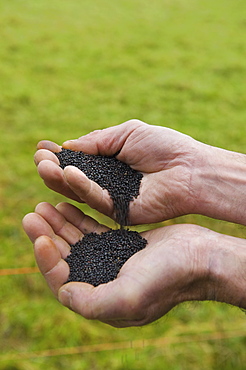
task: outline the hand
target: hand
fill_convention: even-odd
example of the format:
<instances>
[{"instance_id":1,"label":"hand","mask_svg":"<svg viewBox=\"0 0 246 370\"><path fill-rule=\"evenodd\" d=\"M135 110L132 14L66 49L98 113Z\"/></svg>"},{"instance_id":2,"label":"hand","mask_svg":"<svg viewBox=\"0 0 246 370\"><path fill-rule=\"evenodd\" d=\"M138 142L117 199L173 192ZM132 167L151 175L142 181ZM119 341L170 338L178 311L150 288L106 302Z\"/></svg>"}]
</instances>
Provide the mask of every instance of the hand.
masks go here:
<instances>
[{"instance_id":1,"label":"hand","mask_svg":"<svg viewBox=\"0 0 246 370\"><path fill-rule=\"evenodd\" d=\"M188 136L167 128L149 125L137 120L132 120L117 126L93 132L76 140L64 142L63 147L73 150L81 150L89 154L112 155L120 151L117 158L143 173L139 197L130 203L128 224L154 223L189 213L199 214L227 221L246 225L246 214L245 210L246 198L246 155L229 151L204 144L197 141ZM107 191L88 179L79 169L69 165L64 171L60 168L58 158L52 153L62 149L56 144L51 142L43 141L39 143L35 159L40 175L48 187L72 199L83 202L114 219L113 203Z\"/></svg>"},{"instance_id":2,"label":"hand","mask_svg":"<svg viewBox=\"0 0 246 370\"><path fill-rule=\"evenodd\" d=\"M118 276L114 281L94 287L86 283L74 282L63 285L69 274L69 266L63 259L69 254L70 249L69 244L75 243L85 234L91 232L100 233L107 230L106 226L101 225L70 204L64 203L58 204L56 208L47 203L41 203L36 208L35 213L28 214L23 220L23 227L34 245L35 256L39 267L54 295L66 306L88 319L97 319L113 326L120 327L143 325L151 322L164 315L175 306L183 301L212 299L246 307L246 296L242 276L246 277L242 262L246 260L246 254L245 241L219 234L195 225L174 225L148 231L141 234L149 241L147 247L130 258L123 266ZM238 258L236 250L240 251L242 259Z\"/></svg>"},{"instance_id":3,"label":"hand","mask_svg":"<svg viewBox=\"0 0 246 370\"><path fill-rule=\"evenodd\" d=\"M95 232L99 233L108 230L105 226L99 224L91 218L85 215L75 207L66 203L57 204L56 208L47 203L41 203L36 208L35 212L24 217L23 224L24 228L34 245L35 256L39 267L53 293L65 305L88 319L97 319L117 327L145 324L159 318L184 299L186 287L193 282L194 277L192 259L187 241L182 231L185 228L177 226L168 227L150 231L142 234L149 241L146 248L129 259L122 268L117 279L109 283L94 287L86 283L79 283L75 282L63 285L68 278L69 270L67 263L63 260L69 253L70 249L69 245L76 242L88 232ZM184 233L188 236L193 230Z\"/></svg>"},{"instance_id":4,"label":"hand","mask_svg":"<svg viewBox=\"0 0 246 370\"><path fill-rule=\"evenodd\" d=\"M194 200L191 196L191 174L194 167L194 162L197 158L196 149L200 144L188 136L167 128L152 126L136 120L132 120L120 125L103 130L93 132L77 140L65 142L62 147L97 155L113 155L119 151L117 158L128 164L133 168L143 173L139 196L130 203L129 220L130 224L150 223L157 222L191 212ZM51 152L57 152L62 149L57 144L47 141L43 141L38 144L38 150L35 156L35 161L38 166L39 173L48 187L72 199L83 202L112 218L115 218L112 200L106 190L101 189L99 185L91 181L79 170L72 166L66 167L64 171L60 168L58 158Z\"/></svg>"}]
</instances>

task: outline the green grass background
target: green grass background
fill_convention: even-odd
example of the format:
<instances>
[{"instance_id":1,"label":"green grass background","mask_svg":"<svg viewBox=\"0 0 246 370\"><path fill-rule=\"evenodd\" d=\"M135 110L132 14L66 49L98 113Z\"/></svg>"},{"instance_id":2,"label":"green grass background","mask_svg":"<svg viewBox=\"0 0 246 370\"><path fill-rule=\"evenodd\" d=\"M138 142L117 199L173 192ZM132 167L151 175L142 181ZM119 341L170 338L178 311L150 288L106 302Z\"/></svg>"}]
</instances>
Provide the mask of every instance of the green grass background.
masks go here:
<instances>
[{"instance_id":1,"label":"green grass background","mask_svg":"<svg viewBox=\"0 0 246 370\"><path fill-rule=\"evenodd\" d=\"M0 0L0 234L0 269L35 266L32 247L21 227L21 219L41 201L48 201L55 204L66 199L48 190L38 176L33 161L36 144L40 139L49 139L61 143L68 138L75 138L96 129L111 126L132 118L138 118L149 123L171 127L209 144L245 153L246 135L246 87L246 0L154 0L150 1L130 0L79 0ZM209 302L183 304L157 322L142 328L116 329L95 321L87 321L63 307L52 297L40 273L25 275L0 276L0 370L67 369L244 369L246 361L246 318L243 312L227 305ZM245 237L245 227L192 215L171 221L197 223L223 233ZM98 345L102 346L96 351L95 347L83 347L85 352L67 355L65 350L80 346ZM102 222L111 223L107 219L85 206L80 207ZM154 338L165 338L166 343L160 346L147 342ZM112 344L123 343L121 349L113 349ZM60 352L44 352L60 348ZM108 350L104 343L112 343ZM138 339L142 345L134 346ZM133 348L124 349L126 344Z\"/></svg>"}]
</instances>

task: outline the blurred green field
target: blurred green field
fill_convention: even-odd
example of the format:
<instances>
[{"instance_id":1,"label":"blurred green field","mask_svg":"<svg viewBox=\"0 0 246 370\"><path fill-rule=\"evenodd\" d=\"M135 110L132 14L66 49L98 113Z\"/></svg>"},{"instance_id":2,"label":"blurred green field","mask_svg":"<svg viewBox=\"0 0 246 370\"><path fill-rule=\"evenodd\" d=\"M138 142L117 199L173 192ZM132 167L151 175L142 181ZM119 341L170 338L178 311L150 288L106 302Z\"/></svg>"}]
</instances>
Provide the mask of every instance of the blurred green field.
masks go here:
<instances>
[{"instance_id":1,"label":"blurred green field","mask_svg":"<svg viewBox=\"0 0 246 370\"><path fill-rule=\"evenodd\" d=\"M171 127L209 144L245 153L246 135L246 91L245 87L246 69L246 0L154 0L150 1L130 0L96 0L92 1L38 0L0 0L0 130L0 270L14 268L35 267L32 247L21 227L21 219L27 213L32 211L38 202L47 201L55 204L66 199L48 190L38 176L33 161L36 144L40 139L49 139L61 143L68 138L75 138L95 129L111 126L132 118L138 118L149 123ZM176 369L245 369L246 357L246 315L237 308L210 302L183 304L157 322L142 328L116 329L100 323L85 320L63 307L53 298L40 274L0 275L0 370L76 369ZM198 216L191 215L170 221L196 223L223 233L242 237L246 236L245 227ZM110 225L110 221L84 205L80 207L99 220Z\"/></svg>"}]
</instances>

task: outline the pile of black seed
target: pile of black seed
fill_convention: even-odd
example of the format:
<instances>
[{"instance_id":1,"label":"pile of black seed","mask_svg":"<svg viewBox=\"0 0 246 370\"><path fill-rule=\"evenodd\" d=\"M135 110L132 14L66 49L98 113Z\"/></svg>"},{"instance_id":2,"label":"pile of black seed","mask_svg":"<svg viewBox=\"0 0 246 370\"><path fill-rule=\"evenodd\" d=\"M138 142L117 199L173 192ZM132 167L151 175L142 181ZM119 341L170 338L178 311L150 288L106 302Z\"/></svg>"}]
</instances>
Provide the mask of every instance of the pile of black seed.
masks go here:
<instances>
[{"instance_id":1,"label":"pile of black seed","mask_svg":"<svg viewBox=\"0 0 246 370\"><path fill-rule=\"evenodd\" d=\"M74 151L62 148L61 152L55 153L58 158L60 163L60 167L64 169L66 166L71 165L75 166L85 173L88 178L100 185L103 189L107 189L113 201L116 217L116 221L121 225L127 225L127 219L129 206L129 202L131 201L139 195L139 191L141 180L143 176L140 172L133 169L128 165L120 161L114 156L108 156L92 155L86 154L80 151Z\"/></svg>"},{"instance_id":2,"label":"pile of black seed","mask_svg":"<svg viewBox=\"0 0 246 370\"><path fill-rule=\"evenodd\" d=\"M134 254L142 249L146 246L147 242L138 232L126 230L110 230L101 234L91 233L84 236L82 240L71 246L71 253L65 260L68 264L70 268L70 274L67 282L75 281L82 282L86 282L95 286L105 283L115 279L124 263Z\"/></svg>"},{"instance_id":3,"label":"pile of black seed","mask_svg":"<svg viewBox=\"0 0 246 370\"><path fill-rule=\"evenodd\" d=\"M71 252L65 260L69 264L70 272L67 282L75 281L86 282L95 286L105 283L115 279L124 263L134 254L147 246L147 241L137 232L124 229L123 226L127 224L127 220L129 208L129 203L138 196L141 180L143 175L126 164L120 161L113 156L102 156L90 155L80 152L73 151L63 148L60 153L55 153L59 160L61 169L71 165L75 166L85 173L87 177L100 185L103 189L107 189L113 201L117 221L121 226L121 230L111 230L100 234L92 233L87 234L78 242L71 246Z\"/></svg>"}]
</instances>

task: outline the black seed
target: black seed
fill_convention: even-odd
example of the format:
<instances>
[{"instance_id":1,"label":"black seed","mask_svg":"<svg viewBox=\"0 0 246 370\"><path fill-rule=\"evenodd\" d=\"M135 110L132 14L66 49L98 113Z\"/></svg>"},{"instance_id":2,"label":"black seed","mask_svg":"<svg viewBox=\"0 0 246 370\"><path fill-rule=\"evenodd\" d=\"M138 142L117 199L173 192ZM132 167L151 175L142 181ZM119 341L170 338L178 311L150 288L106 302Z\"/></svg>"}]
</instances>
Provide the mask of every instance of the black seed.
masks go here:
<instances>
[{"instance_id":1,"label":"black seed","mask_svg":"<svg viewBox=\"0 0 246 370\"><path fill-rule=\"evenodd\" d=\"M84 236L82 240L71 246L71 252L65 260L68 264L70 268L70 272L69 277L66 283L71 281L86 282L95 286L105 283L115 279L124 263L134 254L147 246L147 240L141 237L141 236L138 232L122 229L124 230L110 230L101 234L91 233Z\"/></svg>"},{"instance_id":2,"label":"black seed","mask_svg":"<svg viewBox=\"0 0 246 370\"><path fill-rule=\"evenodd\" d=\"M127 219L128 217L129 203L131 201L139 195L139 191L141 180L143 176L140 172L133 169L128 165L120 161L113 156L101 156L91 155L62 148L61 152L55 153L58 158L60 163L60 167L64 169L66 166L71 165L75 166L85 173L87 177L100 185L103 189L107 189L113 201L116 216L116 220L121 226L129 224Z\"/></svg>"},{"instance_id":3,"label":"black seed","mask_svg":"<svg viewBox=\"0 0 246 370\"><path fill-rule=\"evenodd\" d=\"M61 169L71 165L78 167L87 177L100 185L103 189L107 189L113 201L116 216L116 220L121 226L121 230L111 230L102 234L90 233L84 236L82 240L71 246L71 254L65 259L70 268L70 274L67 282L73 281L86 282L96 286L100 284L106 283L116 278L122 266L131 256L145 247L148 242L137 232L131 231L123 229L123 226L128 224L128 220L129 202L138 196L141 180L143 175L126 164L116 159L115 157L89 155L82 152L77 152L66 149L62 149L62 151L56 154L59 160Z\"/></svg>"}]
</instances>

